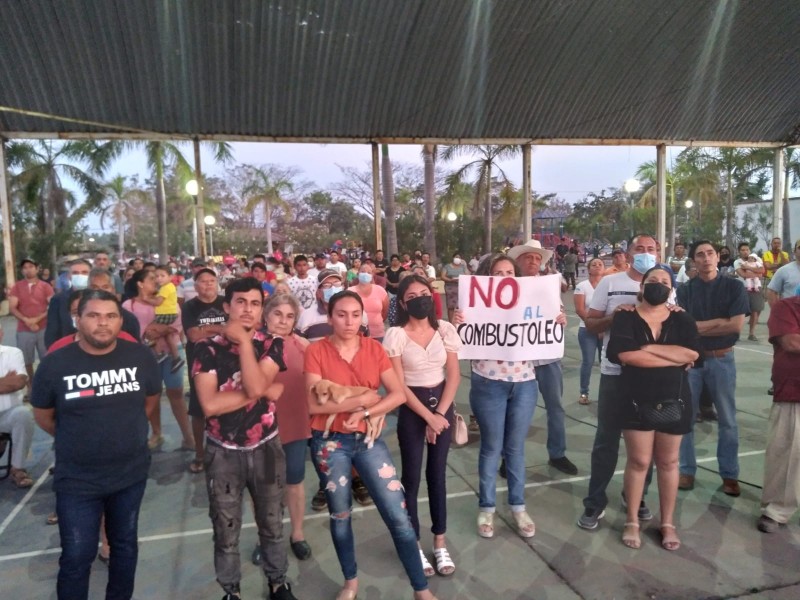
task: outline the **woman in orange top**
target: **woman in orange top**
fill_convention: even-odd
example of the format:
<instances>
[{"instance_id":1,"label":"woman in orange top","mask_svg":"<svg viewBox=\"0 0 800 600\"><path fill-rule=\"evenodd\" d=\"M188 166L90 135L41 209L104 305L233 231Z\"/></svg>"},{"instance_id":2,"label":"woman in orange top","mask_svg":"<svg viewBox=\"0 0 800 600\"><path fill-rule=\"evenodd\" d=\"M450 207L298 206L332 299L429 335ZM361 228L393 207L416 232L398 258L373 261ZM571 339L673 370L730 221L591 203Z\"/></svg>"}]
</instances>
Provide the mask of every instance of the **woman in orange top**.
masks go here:
<instances>
[{"instance_id":1,"label":"woman in orange top","mask_svg":"<svg viewBox=\"0 0 800 600\"><path fill-rule=\"evenodd\" d=\"M305 354L306 385L308 390L323 378L343 386L363 386L369 390L338 403L330 402L320 405L309 390L308 401L312 429L311 456L321 480L325 481L331 533L345 581L336 600L352 600L356 597L358 586L354 539L351 520L351 470L354 465L368 489L392 537L399 556L413 587L415 600L430 600L434 598L429 589L420 558L415 533L405 507L403 489L387 447L381 438L369 445L365 439L368 422L384 415L405 401L403 388L382 346L374 340L359 335L363 309L362 299L354 291L342 291L332 297L328 305L328 315L333 331L332 335L310 345ZM323 437L329 414L336 414L328 437ZM382 399L376 392L382 384L388 393Z\"/></svg>"}]
</instances>

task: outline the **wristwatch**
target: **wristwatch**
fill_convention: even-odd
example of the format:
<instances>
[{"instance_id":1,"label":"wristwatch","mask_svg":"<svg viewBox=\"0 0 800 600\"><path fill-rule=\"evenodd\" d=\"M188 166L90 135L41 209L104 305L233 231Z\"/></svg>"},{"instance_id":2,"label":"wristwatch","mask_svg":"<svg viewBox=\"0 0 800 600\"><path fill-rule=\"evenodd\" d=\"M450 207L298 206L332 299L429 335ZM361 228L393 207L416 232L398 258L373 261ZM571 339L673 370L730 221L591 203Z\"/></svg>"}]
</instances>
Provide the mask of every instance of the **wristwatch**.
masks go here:
<instances>
[{"instance_id":1,"label":"wristwatch","mask_svg":"<svg viewBox=\"0 0 800 600\"><path fill-rule=\"evenodd\" d=\"M369 411L365 408L364 410L363 408L364 416L364 420L369 421L370 415Z\"/></svg>"}]
</instances>

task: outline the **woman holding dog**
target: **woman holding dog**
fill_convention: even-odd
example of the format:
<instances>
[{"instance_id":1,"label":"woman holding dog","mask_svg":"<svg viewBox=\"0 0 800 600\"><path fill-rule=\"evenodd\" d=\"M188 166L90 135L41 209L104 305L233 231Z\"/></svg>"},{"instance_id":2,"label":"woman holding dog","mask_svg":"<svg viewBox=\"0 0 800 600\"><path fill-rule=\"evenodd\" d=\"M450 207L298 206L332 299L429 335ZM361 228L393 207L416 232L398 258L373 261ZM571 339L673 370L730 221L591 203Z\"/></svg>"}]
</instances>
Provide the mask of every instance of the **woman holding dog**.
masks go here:
<instances>
[{"instance_id":1,"label":"woman holding dog","mask_svg":"<svg viewBox=\"0 0 800 600\"><path fill-rule=\"evenodd\" d=\"M311 446L312 459L321 479L325 480L332 538L345 580L336 600L355 600L358 586L354 539L351 520L351 467L356 466L393 538L396 550L413 587L415 600L433 600L419 556L415 533L406 510L403 490L387 446L380 438L370 441L365 437L368 423L376 423L387 413L405 401L403 388L382 346L374 340L358 335L364 307L360 296L352 291L342 291L332 296L327 307L333 334L309 346L305 354L305 377L312 431ZM342 386L362 386L369 390L341 401L318 404L312 388L323 379ZM336 414L328 437L324 437L327 418L331 414ZM388 393L382 398L376 391L382 384Z\"/></svg>"},{"instance_id":2,"label":"woman holding dog","mask_svg":"<svg viewBox=\"0 0 800 600\"><path fill-rule=\"evenodd\" d=\"M417 500L420 484L424 450L427 446L426 478L434 539L433 550L436 566L435 571L421 547L419 553L426 576L431 576L436 572L444 576L451 575L456 569L446 547L445 535L447 522L446 501L446 463L451 440L450 425L454 418L454 401L460 378L458 355L461 342L454 325L436 319L434 312L433 291L426 277L410 275L401 280L397 298L397 326L388 330L383 342L393 367L403 385L406 403L399 407L397 429L402 465L401 481L404 488L407 509L418 540L420 536Z\"/></svg>"}]
</instances>

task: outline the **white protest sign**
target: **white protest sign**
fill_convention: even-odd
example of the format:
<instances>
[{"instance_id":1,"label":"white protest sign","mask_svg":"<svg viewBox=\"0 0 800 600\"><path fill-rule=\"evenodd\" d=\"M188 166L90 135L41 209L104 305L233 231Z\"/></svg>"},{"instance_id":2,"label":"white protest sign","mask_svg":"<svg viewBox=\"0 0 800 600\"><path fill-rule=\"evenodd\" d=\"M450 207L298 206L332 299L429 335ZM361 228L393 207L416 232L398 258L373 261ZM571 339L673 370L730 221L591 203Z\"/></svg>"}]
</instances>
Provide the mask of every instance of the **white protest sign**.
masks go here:
<instances>
[{"instance_id":1,"label":"white protest sign","mask_svg":"<svg viewBox=\"0 0 800 600\"><path fill-rule=\"evenodd\" d=\"M459 307L464 317L464 322L457 329L463 345L459 355L459 359L482 359L514 361L560 359L564 353L564 326L555 322L561 311L561 274L531 277L459 276Z\"/></svg>"}]
</instances>

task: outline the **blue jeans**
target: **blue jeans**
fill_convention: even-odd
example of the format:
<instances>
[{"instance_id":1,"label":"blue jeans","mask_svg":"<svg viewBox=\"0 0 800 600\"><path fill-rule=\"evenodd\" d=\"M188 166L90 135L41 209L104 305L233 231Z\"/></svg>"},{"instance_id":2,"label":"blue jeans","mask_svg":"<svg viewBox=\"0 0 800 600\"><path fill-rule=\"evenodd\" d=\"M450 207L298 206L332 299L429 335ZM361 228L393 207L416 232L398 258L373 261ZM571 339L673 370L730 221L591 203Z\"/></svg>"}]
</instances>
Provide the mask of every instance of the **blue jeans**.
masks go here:
<instances>
[{"instance_id":1,"label":"blue jeans","mask_svg":"<svg viewBox=\"0 0 800 600\"><path fill-rule=\"evenodd\" d=\"M383 440L377 439L370 449L364 442L364 435L359 433L347 434L332 432L326 440L322 431L312 430L311 447L311 456L320 478L324 479L329 512L331 516L330 526L332 539L345 580L357 578L357 566L355 556L355 545L351 522L352 492L351 468L355 466L391 535L397 552L414 590L419 591L426 590L428 586L419 555L416 535L405 507L404 493L390 454Z\"/></svg>"},{"instance_id":2,"label":"blue jeans","mask_svg":"<svg viewBox=\"0 0 800 600\"><path fill-rule=\"evenodd\" d=\"M595 334L591 333L584 327L580 327L578 331L578 340L581 351L582 359L580 370L580 394L588 394L592 369L598 353L598 348L601 347L601 339Z\"/></svg>"},{"instance_id":3,"label":"blue jeans","mask_svg":"<svg viewBox=\"0 0 800 600\"><path fill-rule=\"evenodd\" d=\"M562 364L560 360L549 364L537 366L535 369L539 392L542 396L547 414L547 447L549 458L556 459L564 457L566 452L565 411L562 404L563 384Z\"/></svg>"},{"instance_id":4,"label":"blue jeans","mask_svg":"<svg viewBox=\"0 0 800 600\"><path fill-rule=\"evenodd\" d=\"M718 358L709 356L704 358L703 366L689 370L689 381L692 399L692 423L694 423L699 407L700 398L704 384L708 388L718 415L718 432L717 455L720 476L725 479L738 479L739 473L738 450L738 427L736 419L735 391L736 385L736 371L734 350ZM694 439L694 431L684 435L680 447L680 464L679 469L681 474L694 476L697 469Z\"/></svg>"},{"instance_id":5,"label":"blue jeans","mask_svg":"<svg viewBox=\"0 0 800 600\"><path fill-rule=\"evenodd\" d=\"M82 600L88 598L91 566L98 552L99 534L101 516L105 515L105 527L110 547L109 572L106 593L106 600L126 600L132 598L138 555L138 521L140 508L146 484L145 480L113 493L104 495L84 495L56 492L56 507L62 550L57 581L57 596L59 600Z\"/></svg>"},{"instance_id":6,"label":"blue jeans","mask_svg":"<svg viewBox=\"0 0 800 600\"><path fill-rule=\"evenodd\" d=\"M537 380L515 383L489 379L471 372L470 407L480 427L479 478L479 506L482 511L494 512L496 505L496 478L501 455L505 458L509 493L508 502L512 510L524 510L525 504L524 492L525 478L525 441L536 406L537 392Z\"/></svg>"},{"instance_id":7,"label":"blue jeans","mask_svg":"<svg viewBox=\"0 0 800 600\"><path fill-rule=\"evenodd\" d=\"M584 507L599 511L604 510L608 503L606 490L615 472L618 460L620 441L622 430L616 426L613 416L615 412L613 404L619 401L620 390L619 388L620 376L601 374L598 395L598 413L597 428L591 456L591 469L588 494L583 501ZM646 494L652 479L652 462L646 476L644 494Z\"/></svg>"}]
</instances>

